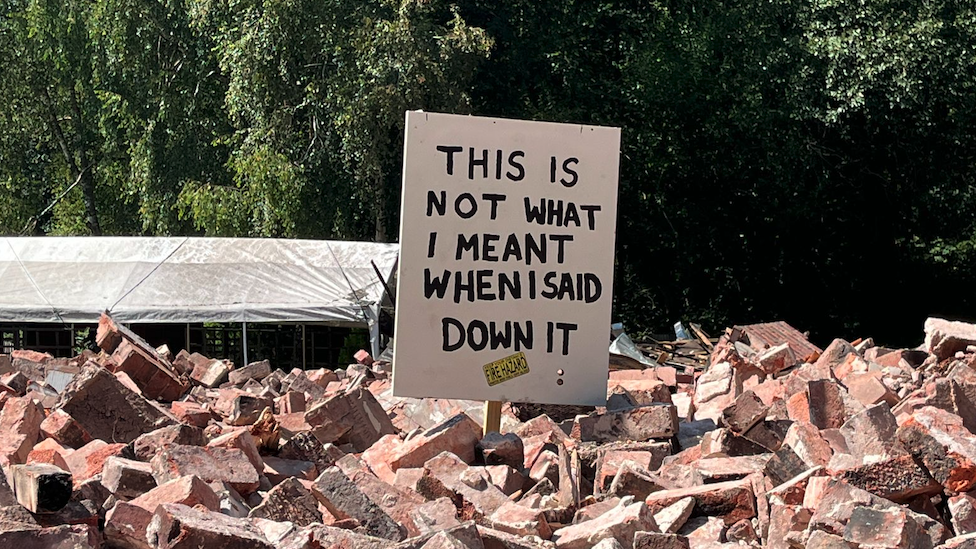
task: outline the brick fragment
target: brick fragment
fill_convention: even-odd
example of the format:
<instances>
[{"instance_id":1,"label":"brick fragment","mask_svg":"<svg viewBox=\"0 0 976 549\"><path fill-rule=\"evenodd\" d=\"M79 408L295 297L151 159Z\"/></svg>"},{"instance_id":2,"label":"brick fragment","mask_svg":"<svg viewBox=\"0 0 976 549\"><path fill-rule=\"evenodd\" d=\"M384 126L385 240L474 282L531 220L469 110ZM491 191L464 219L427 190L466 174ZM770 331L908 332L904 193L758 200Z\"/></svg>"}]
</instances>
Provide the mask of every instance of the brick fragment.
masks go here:
<instances>
[{"instance_id":1,"label":"brick fragment","mask_svg":"<svg viewBox=\"0 0 976 549\"><path fill-rule=\"evenodd\" d=\"M207 443L207 447L214 448L237 449L244 453L250 463L259 474L263 472L265 468L264 458L260 455L257 442L250 432L244 429L236 429L219 436Z\"/></svg>"},{"instance_id":2,"label":"brick fragment","mask_svg":"<svg viewBox=\"0 0 976 549\"><path fill-rule=\"evenodd\" d=\"M62 453L55 449L39 449L35 446L28 456L26 464L48 464L53 465L67 471L71 470L64 458Z\"/></svg>"},{"instance_id":3,"label":"brick fragment","mask_svg":"<svg viewBox=\"0 0 976 549\"><path fill-rule=\"evenodd\" d=\"M231 370L231 366L227 361L213 359L213 360L196 362L193 369L189 375L190 378L203 387L212 388L216 387L226 380Z\"/></svg>"},{"instance_id":4,"label":"brick fragment","mask_svg":"<svg viewBox=\"0 0 976 549\"><path fill-rule=\"evenodd\" d=\"M165 447L174 444L194 446L202 446L206 442L203 430L197 427L181 424L163 427L146 433L133 440L132 446L136 460L148 462Z\"/></svg>"},{"instance_id":5,"label":"brick fragment","mask_svg":"<svg viewBox=\"0 0 976 549\"><path fill-rule=\"evenodd\" d=\"M501 464L508 465L514 468L522 468L524 461L524 445L522 440L516 433L509 433L503 434L495 432L490 432L485 434L477 444L485 463L489 465L497 465Z\"/></svg>"},{"instance_id":6,"label":"brick fragment","mask_svg":"<svg viewBox=\"0 0 976 549\"><path fill-rule=\"evenodd\" d=\"M653 455L650 451L638 450L620 450L606 449L598 455L596 476L594 482L594 493L599 494L604 493L609 489L614 477L625 462L631 462L646 470L656 469Z\"/></svg>"},{"instance_id":7,"label":"brick fragment","mask_svg":"<svg viewBox=\"0 0 976 549\"><path fill-rule=\"evenodd\" d=\"M235 384L240 384L252 379L259 381L270 375L271 371L270 361L266 360L261 360L249 364L241 368L236 369L228 373L230 383Z\"/></svg>"},{"instance_id":8,"label":"brick fragment","mask_svg":"<svg viewBox=\"0 0 976 549\"><path fill-rule=\"evenodd\" d=\"M522 489L525 483L525 478L520 472L508 465L489 465L484 468L489 476L492 484L504 493L509 496Z\"/></svg>"},{"instance_id":9,"label":"brick fragment","mask_svg":"<svg viewBox=\"0 0 976 549\"><path fill-rule=\"evenodd\" d=\"M138 391L148 398L169 401L178 400L188 388L188 384L182 379L174 368L154 350L139 337L139 341L128 338L124 338L110 358L115 366L116 374L125 373L137 387Z\"/></svg>"},{"instance_id":10,"label":"brick fragment","mask_svg":"<svg viewBox=\"0 0 976 549\"><path fill-rule=\"evenodd\" d=\"M16 529L0 531L0 546L25 549L44 548L98 549L100 545L100 537L97 530L86 525L64 525L45 528Z\"/></svg>"},{"instance_id":11,"label":"brick fragment","mask_svg":"<svg viewBox=\"0 0 976 549\"><path fill-rule=\"evenodd\" d=\"M976 532L976 497L970 494L959 494L948 499L948 508L953 529L958 535Z\"/></svg>"},{"instance_id":12,"label":"brick fragment","mask_svg":"<svg viewBox=\"0 0 976 549\"><path fill-rule=\"evenodd\" d=\"M220 510L220 501L212 489L197 476L185 476L163 484L128 502L118 502L106 516L105 536L112 544L129 549L150 549L146 536L146 531L158 506L165 503L178 503L192 507L199 507L213 511Z\"/></svg>"},{"instance_id":13,"label":"brick fragment","mask_svg":"<svg viewBox=\"0 0 976 549\"><path fill-rule=\"evenodd\" d=\"M631 496L638 500L642 500L650 493L670 487L669 485L639 465L632 462L624 462L613 479L607 492L608 496L621 498Z\"/></svg>"},{"instance_id":14,"label":"brick fragment","mask_svg":"<svg viewBox=\"0 0 976 549\"><path fill-rule=\"evenodd\" d=\"M450 499L443 497L419 505L412 510L410 514L412 520L421 534L443 530L460 524L457 518L458 510Z\"/></svg>"},{"instance_id":15,"label":"brick fragment","mask_svg":"<svg viewBox=\"0 0 976 549\"><path fill-rule=\"evenodd\" d=\"M877 373L872 372L864 374L853 374L846 377L844 381L850 395L866 407L883 402L887 403L890 407L897 404L899 400L897 394L890 389L881 381L879 372Z\"/></svg>"},{"instance_id":16,"label":"brick fragment","mask_svg":"<svg viewBox=\"0 0 976 549\"><path fill-rule=\"evenodd\" d=\"M152 474L152 469L149 463L142 462L111 456L105 460L101 475L101 482L108 490L118 497L127 500L136 498L156 487L156 482Z\"/></svg>"},{"instance_id":17,"label":"brick fragment","mask_svg":"<svg viewBox=\"0 0 976 549\"><path fill-rule=\"evenodd\" d=\"M746 432L759 422L766 418L768 408L754 392L750 391L745 391L736 398L731 405L725 408L722 415L722 424L735 434L740 435Z\"/></svg>"},{"instance_id":18,"label":"brick fragment","mask_svg":"<svg viewBox=\"0 0 976 549\"><path fill-rule=\"evenodd\" d=\"M665 507L654 514L654 519L662 533L677 533L691 516L696 502L695 498L690 496L681 499Z\"/></svg>"},{"instance_id":19,"label":"brick fragment","mask_svg":"<svg viewBox=\"0 0 976 549\"><path fill-rule=\"evenodd\" d=\"M275 400L275 406L277 413L282 414L300 413L304 414L307 410L307 406L306 397L304 393L293 391L289 391Z\"/></svg>"},{"instance_id":20,"label":"brick fragment","mask_svg":"<svg viewBox=\"0 0 976 549\"><path fill-rule=\"evenodd\" d=\"M948 490L955 492L966 492L976 486L976 437L965 428L960 417L940 409L932 407L924 407L916 412L897 429L897 439L902 442L911 454L924 465L928 472Z\"/></svg>"},{"instance_id":21,"label":"brick fragment","mask_svg":"<svg viewBox=\"0 0 976 549\"><path fill-rule=\"evenodd\" d=\"M13 464L24 464L32 448L38 441L40 433L40 426L44 418L43 409L28 397L11 397L6 400L0 413L0 466L6 467Z\"/></svg>"},{"instance_id":22,"label":"brick fragment","mask_svg":"<svg viewBox=\"0 0 976 549\"><path fill-rule=\"evenodd\" d=\"M633 544L633 549L690 549L690 542L687 536L683 536L672 533L637 532Z\"/></svg>"},{"instance_id":23,"label":"brick fragment","mask_svg":"<svg viewBox=\"0 0 976 549\"><path fill-rule=\"evenodd\" d=\"M172 403L169 411L182 423L201 428L205 428L213 417L212 413L197 403L189 401L177 401Z\"/></svg>"},{"instance_id":24,"label":"brick fragment","mask_svg":"<svg viewBox=\"0 0 976 549\"><path fill-rule=\"evenodd\" d=\"M177 423L174 417L154 403L128 389L109 372L90 361L81 370L61 394L57 406L72 417L93 438L102 440L128 443L143 434L165 426Z\"/></svg>"},{"instance_id":25,"label":"brick fragment","mask_svg":"<svg viewBox=\"0 0 976 549\"><path fill-rule=\"evenodd\" d=\"M667 490L651 493L645 500L653 512L657 512L664 508L686 497L693 497L696 501L696 513L711 516L721 517L728 526L740 520L754 517L756 513L755 497L751 480L747 478L738 480L680 489Z\"/></svg>"},{"instance_id":26,"label":"brick fragment","mask_svg":"<svg viewBox=\"0 0 976 549\"><path fill-rule=\"evenodd\" d=\"M904 510L898 509L879 510L864 506L858 506L853 511L844 531L843 536L845 540L855 544L881 548L919 547L920 540L930 541L924 535L919 524L914 521Z\"/></svg>"},{"instance_id":27,"label":"brick fragment","mask_svg":"<svg viewBox=\"0 0 976 549\"><path fill-rule=\"evenodd\" d=\"M628 505L621 505L592 520L564 527L555 531L552 536L558 549L589 549L602 539L613 538L626 547L633 547L635 535L639 531L657 531L657 526L654 522L653 514L648 506L641 502Z\"/></svg>"},{"instance_id":28,"label":"brick fragment","mask_svg":"<svg viewBox=\"0 0 976 549\"><path fill-rule=\"evenodd\" d=\"M811 510L792 505L772 505L770 509L770 515L767 539L769 549L788 549L796 545L794 538L808 528L811 518Z\"/></svg>"},{"instance_id":29,"label":"brick fragment","mask_svg":"<svg viewBox=\"0 0 976 549\"><path fill-rule=\"evenodd\" d=\"M850 469L833 473L854 486L895 502L905 502L916 496L923 495L936 495L942 491L942 486L914 461L911 455L906 454L901 456L886 458L881 461L869 463Z\"/></svg>"},{"instance_id":30,"label":"brick fragment","mask_svg":"<svg viewBox=\"0 0 976 549\"><path fill-rule=\"evenodd\" d=\"M212 511L200 510L183 505L166 503L158 507L147 530L147 540L158 549L197 549L201 547L224 547L238 549L274 549L274 545L264 536L263 531L246 519L235 519Z\"/></svg>"},{"instance_id":31,"label":"brick fragment","mask_svg":"<svg viewBox=\"0 0 976 549\"><path fill-rule=\"evenodd\" d=\"M307 480L314 480L317 475L317 470L314 463L306 461L282 459L271 456L263 456L263 467L262 472L272 484L277 484L291 477Z\"/></svg>"},{"instance_id":32,"label":"brick fragment","mask_svg":"<svg viewBox=\"0 0 976 549\"><path fill-rule=\"evenodd\" d=\"M846 409L840 387L835 381L821 379L808 382L808 390L810 422L821 429L840 428L847 419Z\"/></svg>"},{"instance_id":33,"label":"brick fragment","mask_svg":"<svg viewBox=\"0 0 976 549\"><path fill-rule=\"evenodd\" d=\"M665 439L674 436L678 431L677 411L673 405L657 404L655 405L642 406L614 412L594 413L584 416L577 417L573 430L574 437L585 442L609 442L619 440L645 441L652 439Z\"/></svg>"},{"instance_id":34,"label":"brick fragment","mask_svg":"<svg viewBox=\"0 0 976 549\"><path fill-rule=\"evenodd\" d=\"M321 523L323 518L322 514L318 509L318 503L314 495L300 482L294 478L287 478L269 491L260 505L251 510L249 516L253 518L264 518L270 520L282 522L287 521L292 522L299 526L305 526L315 523Z\"/></svg>"},{"instance_id":35,"label":"brick fragment","mask_svg":"<svg viewBox=\"0 0 976 549\"><path fill-rule=\"evenodd\" d=\"M11 469L12 484L14 496L21 505L33 513L55 513L64 507L70 499L72 491L72 479L70 473L52 465L46 464L34 464L30 465L13 465Z\"/></svg>"},{"instance_id":36,"label":"brick fragment","mask_svg":"<svg viewBox=\"0 0 976 549\"><path fill-rule=\"evenodd\" d=\"M924 345L927 350L941 360L951 357L958 351L963 350L970 345L976 344L976 325L964 322L950 321L938 318L928 318L924 325L925 338Z\"/></svg>"},{"instance_id":37,"label":"brick fragment","mask_svg":"<svg viewBox=\"0 0 976 549\"><path fill-rule=\"evenodd\" d=\"M114 456L121 456L127 452L127 444L108 444L100 440L94 440L66 456L65 460L76 484L102 473L105 461Z\"/></svg>"},{"instance_id":38,"label":"brick fragment","mask_svg":"<svg viewBox=\"0 0 976 549\"><path fill-rule=\"evenodd\" d=\"M170 445L161 450L151 461L153 474L159 484L184 476L193 475L206 482L225 481L242 495L247 495L255 491L260 484L258 472L241 450L235 448L201 447L178 445Z\"/></svg>"},{"instance_id":39,"label":"brick fragment","mask_svg":"<svg viewBox=\"0 0 976 549\"><path fill-rule=\"evenodd\" d=\"M429 500L441 497L449 497L456 502L460 500L459 509L463 510L462 519L488 517L500 507L509 501L507 497L491 483L487 473L481 468L469 467L457 456L448 452L444 452L424 463L423 475L418 482L418 492ZM550 487L550 494L555 492L552 483L547 479L542 481Z\"/></svg>"},{"instance_id":40,"label":"brick fragment","mask_svg":"<svg viewBox=\"0 0 976 549\"><path fill-rule=\"evenodd\" d=\"M394 521L386 512L370 499L337 467L331 467L323 472L314 482L312 492L315 496L328 510L332 515L339 519L356 519L369 535L401 542L406 536L405 528Z\"/></svg>"},{"instance_id":41,"label":"brick fragment","mask_svg":"<svg viewBox=\"0 0 976 549\"><path fill-rule=\"evenodd\" d=\"M466 414L458 414L403 442L396 435L387 435L362 453L362 459L379 478L392 484L397 469L420 467L429 460L443 452L450 452L469 464L474 461L476 443L481 437L481 427Z\"/></svg>"},{"instance_id":42,"label":"brick fragment","mask_svg":"<svg viewBox=\"0 0 976 549\"><path fill-rule=\"evenodd\" d=\"M794 352L787 342L767 349L757 357L757 361L764 372L769 375L773 375L793 366L797 363L797 358Z\"/></svg>"},{"instance_id":43,"label":"brick fragment","mask_svg":"<svg viewBox=\"0 0 976 549\"><path fill-rule=\"evenodd\" d=\"M726 538L729 543L748 544L758 543L759 541L757 534L750 521L745 519L735 523L726 530Z\"/></svg>"},{"instance_id":44,"label":"brick fragment","mask_svg":"<svg viewBox=\"0 0 976 549\"><path fill-rule=\"evenodd\" d=\"M754 455L731 457L713 457L700 459L695 464L703 479L708 483L722 482L740 479L755 473L762 472L772 455L768 453Z\"/></svg>"},{"instance_id":45,"label":"brick fragment","mask_svg":"<svg viewBox=\"0 0 976 549\"><path fill-rule=\"evenodd\" d=\"M107 353L110 354L114 352L123 339L118 326L109 315L103 313L99 319L97 328L95 341L98 346Z\"/></svg>"},{"instance_id":46,"label":"brick fragment","mask_svg":"<svg viewBox=\"0 0 976 549\"><path fill-rule=\"evenodd\" d=\"M549 539L552 535L552 531L542 509L532 509L514 502L509 502L498 508L488 520L495 529L521 536L536 536L543 539Z\"/></svg>"},{"instance_id":47,"label":"brick fragment","mask_svg":"<svg viewBox=\"0 0 976 549\"><path fill-rule=\"evenodd\" d=\"M794 422L789 429L784 440L784 444L793 450L800 459L810 467L827 465L833 453L829 444L823 437L819 429L807 422Z\"/></svg>"},{"instance_id":48,"label":"brick fragment","mask_svg":"<svg viewBox=\"0 0 976 549\"><path fill-rule=\"evenodd\" d=\"M347 392L334 395L305 412L305 421L313 427L313 433L322 443L351 444L357 452L365 451L384 435L395 434L396 430L385 411L368 390L358 388Z\"/></svg>"}]
</instances>

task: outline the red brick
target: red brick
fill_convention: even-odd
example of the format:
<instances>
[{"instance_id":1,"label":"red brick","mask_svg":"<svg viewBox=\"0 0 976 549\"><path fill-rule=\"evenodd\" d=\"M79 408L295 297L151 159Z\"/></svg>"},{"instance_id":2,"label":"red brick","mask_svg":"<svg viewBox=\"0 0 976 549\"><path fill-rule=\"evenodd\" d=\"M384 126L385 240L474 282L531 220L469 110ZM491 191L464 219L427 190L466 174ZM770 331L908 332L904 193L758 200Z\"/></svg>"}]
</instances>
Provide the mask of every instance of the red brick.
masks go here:
<instances>
[{"instance_id":1,"label":"red brick","mask_svg":"<svg viewBox=\"0 0 976 549\"><path fill-rule=\"evenodd\" d=\"M481 437L481 427L464 413L451 418L404 442L394 435L388 435L381 439L362 454L362 459L379 478L389 483L393 483L396 471L401 468L421 467L427 461L443 452L451 452L467 463L473 462L475 457L475 445Z\"/></svg>"},{"instance_id":2,"label":"red brick","mask_svg":"<svg viewBox=\"0 0 976 549\"><path fill-rule=\"evenodd\" d=\"M179 445L171 445L163 449L151 462L157 483L163 483L183 476L194 475L206 482L225 481L242 495L247 495L255 491L259 485L259 473L241 450L234 448L209 447L205 448Z\"/></svg>"},{"instance_id":3,"label":"red brick","mask_svg":"<svg viewBox=\"0 0 976 549\"><path fill-rule=\"evenodd\" d=\"M657 531L657 526L654 521L653 514L648 506L643 503L640 502L625 506L618 506L594 519L558 529L552 534L557 549L589 549L602 540L612 538L626 547L633 547L635 534L639 531Z\"/></svg>"},{"instance_id":4,"label":"red brick","mask_svg":"<svg viewBox=\"0 0 976 549\"><path fill-rule=\"evenodd\" d=\"M207 426L212 418L211 412L205 409L198 403L187 401L176 401L171 404L171 413L181 422L190 425L202 428Z\"/></svg>"},{"instance_id":5,"label":"red brick","mask_svg":"<svg viewBox=\"0 0 976 549\"><path fill-rule=\"evenodd\" d=\"M40 433L40 426L44 418L43 409L28 397L11 397L4 403L0 417L0 431L3 435L0 439L0 465L5 467L11 464L24 464L31 450L38 440Z\"/></svg>"},{"instance_id":6,"label":"red brick","mask_svg":"<svg viewBox=\"0 0 976 549\"><path fill-rule=\"evenodd\" d=\"M797 358L788 343L783 344L769 348L760 354L757 360L760 366L766 374L773 375L787 368L794 366L797 362Z\"/></svg>"},{"instance_id":7,"label":"red brick","mask_svg":"<svg viewBox=\"0 0 976 549\"><path fill-rule=\"evenodd\" d=\"M177 400L188 388L187 384L182 380L174 369L152 349L124 338L112 355L112 361L116 366L116 371L126 373L147 398L169 401Z\"/></svg>"},{"instance_id":8,"label":"red brick","mask_svg":"<svg viewBox=\"0 0 976 549\"><path fill-rule=\"evenodd\" d=\"M740 435L746 432L759 422L765 419L768 408L754 392L750 391L745 391L736 398L731 405L725 408L722 415L722 423L731 431L735 434Z\"/></svg>"},{"instance_id":9,"label":"red brick","mask_svg":"<svg viewBox=\"0 0 976 549\"><path fill-rule=\"evenodd\" d=\"M755 517L756 512L755 497L750 479L738 480L680 489L667 490L651 493L645 500L652 510L656 512L686 497L694 497L696 501L696 512L703 515L716 516L723 518L726 524L730 525L742 519Z\"/></svg>"},{"instance_id":10,"label":"red brick","mask_svg":"<svg viewBox=\"0 0 976 549\"><path fill-rule=\"evenodd\" d=\"M227 433L212 440L206 445L211 448L237 449L242 451L256 471L260 472L264 470L265 466L263 458L260 454L255 438L246 429L239 429Z\"/></svg>"},{"instance_id":11,"label":"red brick","mask_svg":"<svg viewBox=\"0 0 976 549\"><path fill-rule=\"evenodd\" d=\"M100 474L107 459L113 456L120 456L125 452L127 445L122 443L114 444L108 444L100 440L95 440L68 455L65 459L76 484Z\"/></svg>"},{"instance_id":12,"label":"red brick","mask_svg":"<svg viewBox=\"0 0 976 549\"><path fill-rule=\"evenodd\" d=\"M514 502L510 502L503 505L492 514L489 521L494 529L521 536L537 536L543 539L549 539L552 535L552 531L543 510L529 508Z\"/></svg>"},{"instance_id":13,"label":"red brick","mask_svg":"<svg viewBox=\"0 0 976 549\"><path fill-rule=\"evenodd\" d=\"M258 527L246 519L236 519L211 511L201 511L184 505L167 503L159 506L156 510L147 532L147 540L158 549L198 549L202 547L224 547L238 549L274 549L274 545L269 541Z\"/></svg>"},{"instance_id":14,"label":"red brick","mask_svg":"<svg viewBox=\"0 0 976 549\"><path fill-rule=\"evenodd\" d=\"M361 388L335 395L305 412L305 421L313 427L313 434L323 443L333 442L338 444L349 443L359 452L365 451L384 435L396 433L396 430L385 411L370 392Z\"/></svg>"},{"instance_id":15,"label":"red brick","mask_svg":"<svg viewBox=\"0 0 976 549\"><path fill-rule=\"evenodd\" d=\"M44 419L40 425L40 430L45 436L55 440L64 446L71 448L80 448L92 440L91 436L69 415L61 409L55 409Z\"/></svg>"},{"instance_id":16,"label":"red brick","mask_svg":"<svg viewBox=\"0 0 976 549\"><path fill-rule=\"evenodd\" d=\"M52 513L58 511L68 503L72 492L72 481L71 474L56 466L49 464L32 464L30 465L12 465L10 474L12 481L13 492L19 503L32 513Z\"/></svg>"},{"instance_id":17,"label":"red brick","mask_svg":"<svg viewBox=\"0 0 976 549\"><path fill-rule=\"evenodd\" d=\"M96 332L96 344L104 351L109 354L113 353L122 341L122 336L117 326L112 318L108 315L103 313L99 319L98 326Z\"/></svg>"},{"instance_id":18,"label":"red brick","mask_svg":"<svg viewBox=\"0 0 976 549\"><path fill-rule=\"evenodd\" d=\"M64 412L72 416L91 437L108 441L128 443L143 434L162 427L176 423L176 419L160 406L129 390L108 371L95 363L89 361L74 378L61 394L58 404Z\"/></svg>"},{"instance_id":19,"label":"red brick","mask_svg":"<svg viewBox=\"0 0 976 549\"><path fill-rule=\"evenodd\" d=\"M612 412L595 412L585 416L577 417L573 430L574 437L584 442L611 442L617 440L628 440L641 441L670 438L678 432L678 420L675 406L666 404L655 404Z\"/></svg>"}]
</instances>

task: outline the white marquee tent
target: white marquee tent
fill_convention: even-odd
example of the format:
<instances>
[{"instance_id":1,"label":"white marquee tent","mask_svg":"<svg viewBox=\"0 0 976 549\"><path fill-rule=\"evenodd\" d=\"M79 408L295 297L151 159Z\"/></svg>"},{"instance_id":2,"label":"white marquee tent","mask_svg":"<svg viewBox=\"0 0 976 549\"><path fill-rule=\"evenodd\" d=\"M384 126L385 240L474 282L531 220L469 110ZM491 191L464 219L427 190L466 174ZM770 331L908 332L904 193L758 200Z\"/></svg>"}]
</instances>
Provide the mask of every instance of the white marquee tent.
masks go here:
<instances>
[{"instance_id":1,"label":"white marquee tent","mask_svg":"<svg viewBox=\"0 0 976 549\"><path fill-rule=\"evenodd\" d=\"M299 240L178 237L6 237L0 245L0 322L21 323L96 323L102 311L109 311L118 322L129 323L265 322L282 323L320 323L345 326L369 326L375 353L377 348L379 306L398 259L398 245L360 242Z\"/></svg>"}]
</instances>

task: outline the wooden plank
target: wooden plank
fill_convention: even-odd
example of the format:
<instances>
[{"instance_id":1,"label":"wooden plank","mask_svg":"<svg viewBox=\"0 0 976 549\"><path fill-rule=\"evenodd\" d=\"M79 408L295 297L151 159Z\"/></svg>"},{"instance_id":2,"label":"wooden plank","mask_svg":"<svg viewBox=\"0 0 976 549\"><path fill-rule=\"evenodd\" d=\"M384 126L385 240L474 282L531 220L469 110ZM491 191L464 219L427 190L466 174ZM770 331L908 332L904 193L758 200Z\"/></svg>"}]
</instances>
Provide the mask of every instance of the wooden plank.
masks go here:
<instances>
[{"instance_id":1,"label":"wooden plank","mask_svg":"<svg viewBox=\"0 0 976 549\"><path fill-rule=\"evenodd\" d=\"M711 343L710 339L706 333L701 329L700 325L693 323L689 323L690 327L692 331L701 343L705 350L711 352L713 348L713 344Z\"/></svg>"},{"instance_id":2,"label":"wooden plank","mask_svg":"<svg viewBox=\"0 0 976 549\"><path fill-rule=\"evenodd\" d=\"M502 402L500 401L486 401L484 405L484 417L483 434L486 434L490 432L500 432L500 425Z\"/></svg>"}]
</instances>

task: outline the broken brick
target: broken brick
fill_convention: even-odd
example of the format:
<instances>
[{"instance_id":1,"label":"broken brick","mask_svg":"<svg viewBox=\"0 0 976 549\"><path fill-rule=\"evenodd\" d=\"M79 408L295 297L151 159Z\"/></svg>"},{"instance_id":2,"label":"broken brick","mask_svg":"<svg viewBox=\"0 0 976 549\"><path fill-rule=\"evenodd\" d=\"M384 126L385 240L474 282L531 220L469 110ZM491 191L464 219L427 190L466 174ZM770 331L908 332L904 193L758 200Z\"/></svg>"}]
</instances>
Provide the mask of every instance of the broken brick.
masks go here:
<instances>
[{"instance_id":1,"label":"broken brick","mask_svg":"<svg viewBox=\"0 0 976 549\"><path fill-rule=\"evenodd\" d=\"M382 509L371 500L341 471L336 467L332 467L323 472L315 481L313 488L314 495L329 511L332 515L339 519L355 518L369 535L397 541L404 539L406 535L404 527L398 524Z\"/></svg>"},{"instance_id":2,"label":"broken brick","mask_svg":"<svg viewBox=\"0 0 976 549\"><path fill-rule=\"evenodd\" d=\"M176 422L175 418L157 404L128 389L109 372L96 364L89 362L81 370L61 394L57 406L69 415L93 438L128 443L143 434Z\"/></svg>"},{"instance_id":3,"label":"broken brick","mask_svg":"<svg viewBox=\"0 0 976 549\"><path fill-rule=\"evenodd\" d=\"M626 547L632 547L637 531L657 531L657 526L654 522L653 514L648 506L641 502L629 505L620 505L594 519L558 529L554 532L552 537L557 549L588 549L603 539L612 538Z\"/></svg>"},{"instance_id":4,"label":"broken brick","mask_svg":"<svg viewBox=\"0 0 976 549\"><path fill-rule=\"evenodd\" d=\"M72 492L72 479L71 474L55 466L47 464L33 464L31 465L13 465L11 469L12 484L13 492L18 502L32 513L52 513L58 511L68 503Z\"/></svg>"},{"instance_id":5,"label":"broken brick","mask_svg":"<svg viewBox=\"0 0 976 549\"><path fill-rule=\"evenodd\" d=\"M274 549L274 545L270 543L259 528L245 519L235 519L215 512L188 507L184 505L166 503L158 507L147 530L147 538L152 546L162 549L198 549L202 547L222 547L248 549Z\"/></svg>"},{"instance_id":6,"label":"broken brick","mask_svg":"<svg viewBox=\"0 0 976 549\"><path fill-rule=\"evenodd\" d=\"M243 496L255 491L260 484L258 472L241 450L235 448L201 447L178 445L171 445L164 448L151 461L153 474L159 484L184 476L193 475L206 482L225 481Z\"/></svg>"}]
</instances>

